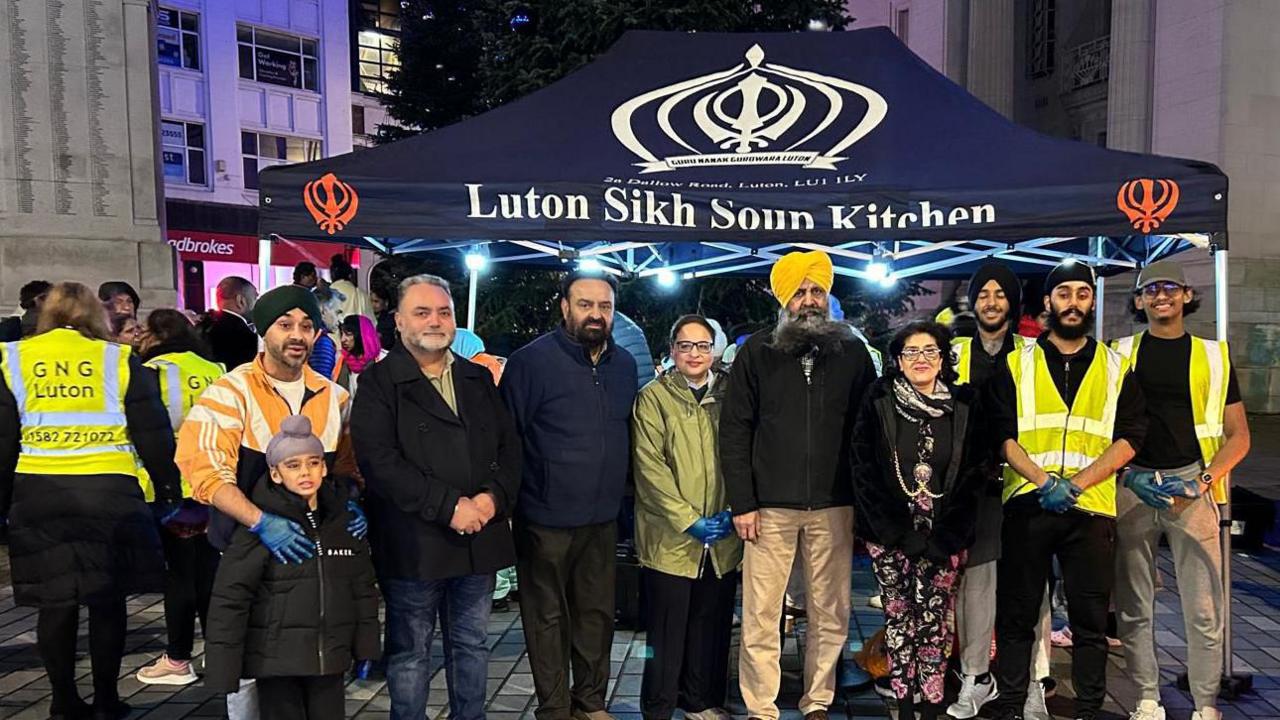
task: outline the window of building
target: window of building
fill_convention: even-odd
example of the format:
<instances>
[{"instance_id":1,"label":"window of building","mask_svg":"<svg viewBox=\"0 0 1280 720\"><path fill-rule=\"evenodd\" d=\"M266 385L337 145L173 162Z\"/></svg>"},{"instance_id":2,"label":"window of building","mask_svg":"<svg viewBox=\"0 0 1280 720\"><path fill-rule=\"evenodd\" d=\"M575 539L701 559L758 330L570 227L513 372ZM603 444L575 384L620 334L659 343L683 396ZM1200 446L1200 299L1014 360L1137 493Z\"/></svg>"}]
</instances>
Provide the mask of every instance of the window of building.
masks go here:
<instances>
[{"instance_id":1,"label":"window of building","mask_svg":"<svg viewBox=\"0 0 1280 720\"><path fill-rule=\"evenodd\" d=\"M259 172L270 166L317 160L323 156L321 141L309 139L246 131L241 131L244 184L247 189L259 189Z\"/></svg>"},{"instance_id":2,"label":"window of building","mask_svg":"<svg viewBox=\"0 0 1280 720\"><path fill-rule=\"evenodd\" d=\"M895 28L897 36L904 45L908 43L909 27L909 8L899 8L896 13Z\"/></svg>"},{"instance_id":3,"label":"window of building","mask_svg":"<svg viewBox=\"0 0 1280 720\"><path fill-rule=\"evenodd\" d=\"M237 26L237 37L239 52L239 77L265 83L318 91L317 41L245 26Z\"/></svg>"},{"instance_id":4,"label":"window of building","mask_svg":"<svg viewBox=\"0 0 1280 720\"><path fill-rule=\"evenodd\" d=\"M362 92L384 95L388 90L387 82L392 72L399 67L398 46L400 31L400 2L396 0L360 0L360 11L356 47L356 89Z\"/></svg>"},{"instance_id":5,"label":"window of building","mask_svg":"<svg viewBox=\"0 0 1280 720\"><path fill-rule=\"evenodd\" d=\"M195 13L164 8L159 8L157 12L157 56L159 64L196 70L200 70L199 35L199 17Z\"/></svg>"},{"instance_id":6,"label":"window of building","mask_svg":"<svg viewBox=\"0 0 1280 720\"><path fill-rule=\"evenodd\" d=\"M366 134L365 125L365 108L360 105L352 105L352 124L353 134L360 135Z\"/></svg>"},{"instance_id":7,"label":"window of building","mask_svg":"<svg viewBox=\"0 0 1280 720\"><path fill-rule=\"evenodd\" d=\"M1056 40L1055 17L1055 0L1032 0L1029 7L1028 16L1029 23L1028 30L1027 53L1028 73L1031 78L1041 78L1053 74L1055 67L1055 50Z\"/></svg>"},{"instance_id":8,"label":"window of building","mask_svg":"<svg viewBox=\"0 0 1280 720\"><path fill-rule=\"evenodd\" d=\"M171 121L161 121L162 158L165 181L171 183L207 186L204 126L198 123Z\"/></svg>"}]
</instances>

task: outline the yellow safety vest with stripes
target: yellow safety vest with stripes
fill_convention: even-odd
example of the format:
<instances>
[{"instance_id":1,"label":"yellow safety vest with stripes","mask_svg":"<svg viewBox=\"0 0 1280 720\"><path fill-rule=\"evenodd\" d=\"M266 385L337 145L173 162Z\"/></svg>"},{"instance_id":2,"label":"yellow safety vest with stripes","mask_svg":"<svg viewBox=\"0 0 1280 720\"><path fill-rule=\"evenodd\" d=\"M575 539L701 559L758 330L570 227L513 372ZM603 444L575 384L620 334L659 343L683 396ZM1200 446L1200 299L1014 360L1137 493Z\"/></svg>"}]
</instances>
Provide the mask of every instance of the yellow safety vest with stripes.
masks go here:
<instances>
[{"instance_id":1,"label":"yellow safety vest with stripes","mask_svg":"<svg viewBox=\"0 0 1280 720\"><path fill-rule=\"evenodd\" d=\"M21 426L20 452L16 468L17 473L44 475L80 475L117 474L137 477L140 464L127 430L125 398L130 378L130 346L86 338L75 330L64 328L52 330L25 340L0 344L0 363L6 383L15 398ZM142 485L149 501L154 494L149 482Z\"/></svg>"},{"instance_id":2,"label":"yellow safety vest with stripes","mask_svg":"<svg viewBox=\"0 0 1280 720\"><path fill-rule=\"evenodd\" d=\"M1043 348L1037 343L1029 343L1020 350L1009 354L1007 360L1014 382L1017 400L1018 442L1033 462L1046 471L1059 473L1069 479L1101 457L1112 443L1118 400L1128 364L1124 356L1100 343L1069 409L1065 404L1049 372ZM1084 490L1078 500L1077 509L1109 517L1115 517L1116 478L1114 474ZM1036 490L1036 485L1005 466L1003 501Z\"/></svg>"},{"instance_id":3,"label":"yellow safety vest with stripes","mask_svg":"<svg viewBox=\"0 0 1280 720\"><path fill-rule=\"evenodd\" d=\"M1193 335L1189 374L1190 394L1195 432L1204 465L1208 466L1224 441L1224 415L1229 382L1230 360L1228 344L1222 341L1207 340ZM1136 368L1140 344L1145 332L1113 341L1113 348L1127 359L1130 365ZM1228 501L1225 478L1214 483L1210 492L1216 503L1223 504Z\"/></svg>"},{"instance_id":4,"label":"yellow safety vest with stripes","mask_svg":"<svg viewBox=\"0 0 1280 720\"><path fill-rule=\"evenodd\" d=\"M209 361L193 352L163 354L149 360L144 365L156 370L159 376L161 395L169 415L175 439L184 419L206 388L225 373L225 369L221 364ZM181 482L182 498L192 498L191 485L184 476ZM143 468L139 477L146 476L146 472Z\"/></svg>"},{"instance_id":5,"label":"yellow safety vest with stripes","mask_svg":"<svg viewBox=\"0 0 1280 720\"><path fill-rule=\"evenodd\" d=\"M958 375L957 384L969 384L971 376L972 346L975 338L967 337L959 337L952 340L952 350L956 359L955 369ZM1026 338L1014 333L1013 338L1014 353L1023 349L1026 344Z\"/></svg>"}]
</instances>

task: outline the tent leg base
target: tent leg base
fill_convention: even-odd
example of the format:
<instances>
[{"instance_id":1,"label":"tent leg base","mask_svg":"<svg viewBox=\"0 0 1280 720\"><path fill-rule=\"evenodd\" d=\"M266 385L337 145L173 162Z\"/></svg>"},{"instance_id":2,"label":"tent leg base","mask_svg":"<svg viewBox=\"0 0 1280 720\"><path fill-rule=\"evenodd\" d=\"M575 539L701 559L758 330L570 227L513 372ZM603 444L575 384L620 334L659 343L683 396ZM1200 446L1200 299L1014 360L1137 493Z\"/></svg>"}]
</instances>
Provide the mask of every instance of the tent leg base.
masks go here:
<instances>
[{"instance_id":1,"label":"tent leg base","mask_svg":"<svg viewBox=\"0 0 1280 720\"><path fill-rule=\"evenodd\" d=\"M1253 686L1253 679L1251 674L1243 673L1235 673L1231 675L1222 677L1219 697L1225 700L1234 701L1244 694L1252 692ZM1185 691L1189 691L1189 681L1187 673L1179 673L1176 683L1178 688Z\"/></svg>"}]
</instances>

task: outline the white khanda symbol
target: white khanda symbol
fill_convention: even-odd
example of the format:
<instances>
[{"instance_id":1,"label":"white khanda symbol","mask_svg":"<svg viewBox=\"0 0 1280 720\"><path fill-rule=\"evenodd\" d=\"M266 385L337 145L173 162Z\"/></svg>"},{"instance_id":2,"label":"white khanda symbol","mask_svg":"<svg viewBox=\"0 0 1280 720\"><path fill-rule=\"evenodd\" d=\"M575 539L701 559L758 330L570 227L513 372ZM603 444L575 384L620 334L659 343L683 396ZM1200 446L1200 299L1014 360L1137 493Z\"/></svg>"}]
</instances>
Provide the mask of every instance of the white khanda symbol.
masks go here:
<instances>
[{"instance_id":1,"label":"white khanda symbol","mask_svg":"<svg viewBox=\"0 0 1280 720\"><path fill-rule=\"evenodd\" d=\"M837 155L873 130L887 114L887 104L880 94L864 86L842 79L764 62L765 53L757 43L743 55L747 63L644 93L618 106L611 117L615 137L644 162L638 163L644 173L666 171L689 166L767 164L800 165L809 169L835 170L835 163L847 159ZM694 154L660 158L639 141L631 120L640 107L661 100L655 112L658 125L667 138ZM867 104L866 113L849 132L824 151L807 150L801 147L840 119L846 107L842 91L862 98ZM681 104L697 96L690 113L698 129L724 153L702 152L675 129L671 117ZM825 116L796 141L782 148L773 144L801 124L809 104L804 88L812 90L827 105ZM736 96L740 101L736 116L726 109Z\"/></svg>"},{"instance_id":2,"label":"white khanda symbol","mask_svg":"<svg viewBox=\"0 0 1280 720\"><path fill-rule=\"evenodd\" d=\"M796 87L783 88L754 71L728 89L713 95L709 93L696 103L693 116L702 131L722 149L733 147L735 153L748 153L757 148L763 149L793 127L804 111L805 101L803 93ZM741 95L741 109L737 117L731 117L724 110L725 103L735 95ZM775 106L761 117L760 112L762 91L767 91L775 100ZM745 55L754 69L763 58L763 53L757 44ZM726 123L730 129L725 128L716 121Z\"/></svg>"}]
</instances>

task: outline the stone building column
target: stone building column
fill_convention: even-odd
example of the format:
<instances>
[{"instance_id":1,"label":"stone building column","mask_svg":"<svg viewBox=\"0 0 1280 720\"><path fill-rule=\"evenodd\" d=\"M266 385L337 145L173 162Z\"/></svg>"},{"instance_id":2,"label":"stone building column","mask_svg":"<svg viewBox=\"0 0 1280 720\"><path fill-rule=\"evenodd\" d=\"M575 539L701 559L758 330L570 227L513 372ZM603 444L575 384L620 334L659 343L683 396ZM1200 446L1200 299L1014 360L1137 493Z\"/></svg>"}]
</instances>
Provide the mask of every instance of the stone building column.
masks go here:
<instances>
[{"instance_id":1,"label":"stone building column","mask_svg":"<svg viewBox=\"0 0 1280 720\"><path fill-rule=\"evenodd\" d=\"M1107 108L1107 146L1116 149L1143 153L1151 151L1152 99L1154 60L1154 35L1156 4L1153 0L1112 0Z\"/></svg>"},{"instance_id":2,"label":"stone building column","mask_svg":"<svg viewBox=\"0 0 1280 720\"><path fill-rule=\"evenodd\" d=\"M969 3L969 18L967 86L970 92L1006 117L1012 117L1014 96L1014 56L1016 20L1014 0L977 0Z\"/></svg>"}]
</instances>

